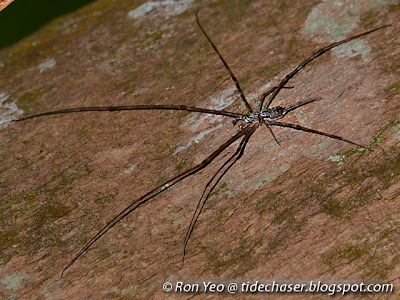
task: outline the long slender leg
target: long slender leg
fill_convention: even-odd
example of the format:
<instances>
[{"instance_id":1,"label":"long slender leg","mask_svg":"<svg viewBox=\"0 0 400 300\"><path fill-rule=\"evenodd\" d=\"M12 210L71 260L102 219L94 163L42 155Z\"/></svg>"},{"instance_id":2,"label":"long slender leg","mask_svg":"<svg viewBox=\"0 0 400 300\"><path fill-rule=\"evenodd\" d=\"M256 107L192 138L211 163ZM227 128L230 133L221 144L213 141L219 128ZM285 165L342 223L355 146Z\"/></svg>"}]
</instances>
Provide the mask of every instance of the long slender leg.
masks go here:
<instances>
[{"instance_id":1,"label":"long slender leg","mask_svg":"<svg viewBox=\"0 0 400 300\"><path fill-rule=\"evenodd\" d=\"M286 127L291 128L298 130L312 133L329 137L330 138L340 140L363 148L371 151L373 150L367 147L351 141L342 137L333 134L327 133L313 129L305 127L295 124L273 121L275 122L269 122L269 125L274 126Z\"/></svg>"},{"instance_id":2,"label":"long slender leg","mask_svg":"<svg viewBox=\"0 0 400 300\"><path fill-rule=\"evenodd\" d=\"M210 155L199 164L172 178L163 183L141 197L135 200L129 205L119 213L100 230L76 255L63 270L61 276L63 276L64 272L81 256L100 238L118 223L127 216L135 210L140 206L148 201L184 179L185 178L196 173L204 168L212 162L220 153L237 140L244 135L248 134L250 129L246 129L237 133L228 140L217 149Z\"/></svg>"},{"instance_id":3,"label":"long slender leg","mask_svg":"<svg viewBox=\"0 0 400 300\"><path fill-rule=\"evenodd\" d=\"M316 101L322 100L322 98L320 97L316 97L318 98L315 98L299 102L289 105L284 108L284 112L281 114L284 116L290 112L299 108L305 105L312 103ZM343 90L336 98L334 101L338 100L342 95L344 92Z\"/></svg>"},{"instance_id":4,"label":"long slender leg","mask_svg":"<svg viewBox=\"0 0 400 300\"><path fill-rule=\"evenodd\" d=\"M210 196L212 192L223 177L236 162L241 158L243 154L248 141L257 128L258 127L254 127L252 131L247 134L243 139L236 151L219 169L209 181L206 186L199 201L195 212L193 216L185 237L183 250L182 261L182 265L184 264L184 260L186 252L186 248L189 240L193 232L194 228L206 202ZM215 183L212 185L205 198L204 199L204 195L207 189L215 178L220 172L236 155L236 157L234 160L222 173L217 179Z\"/></svg>"},{"instance_id":5,"label":"long slender leg","mask_svg":"<svg viewBox=\"0 0 400 300\"><path fill-rule=\"evenodd\" d=\"M263 103L266 97L268 96L279 87L277 86L275 86L271 88L265 92L260 96L259 103L259 107L258 111L261 111L263 107L262 108L263 104ZM295 87L290 86L292 87L282 87L282 89L291 89Z\"/></svg>"},{"instance_id":6,"label":"long slender leg","mask_svg":"<svg viewBox=\"0 0 400 300\"><path fill-rule=\"evenodd\" d=\"M274 139L279 146L280 146L280 144L275 135L272 129L264 119L261 119L264 124L269 130Z\"/></svg>"},{"instance_id":7,"label":"long slender leg","mask_svg":"<svg viewBox=\"0 0 400 300\"><path fill-rule=\"evenodd\" d=\"M216 46L208 35L203 28L199 20L198 16L199 10L196 13L196 21L200 29L207 39L213 48L228 71L232 79L235 84L238 91L242 100L242 101L246 107L248 112L251 113L252 109L245 96L236 77L235 76L225 60L220 53Z\"/></svg>"},{"instance_id":8,"label":"long slender leg","mask_svg":"<svg viewBox=\"0 0 400 300\"><path fill-rule=\"evenodd\" d=\"M190 112L194 112L226 116L234 118L245 116L240 114L239 114L222 110L216 110L200 108L195 107L191 106L181 105L133 105L131 106L116 106L94 107L82 107L66 109L51 111L20 118L21 119L13 120L16 122L24 121L26 120L44 116L60 114L64 114L81 112L98 111L107 111L111 112L120 111L143 110L181 110Z\"/></svg>"},{"instance_id":9,"label":"long slender leg","mask_svg":"<svg viewBox=\"0 0 400 300\"><path fill-rule=\"evenodd\" d=\"M308 64L318 57L325 53L326 52L340 45L348 42L354 39L367 35L376 31L384 28L389 26L391 25L385 25L380 27L379 27L348 38L331 44L324 47L318 50L315 54L310 57L306 59L292 71L288 74L282 80L272 94L268 101L266 105L266 108L268 108L277 95L284 86L293 77L302 69Z\"/></svg>"},{"instance_id":10,"label":"long slender leg","mask_svg":"<svg viewBox=\"0 0 400 300\"><path fill-rule=\"evenodd\" d=\"M228 160L226 160L223 164L212 177L207 183L197 204L196 208L189 225L189 229L193 226L196 221L196 217L201 206L204 195L206 192L208 188L215 178L226 165L236 156L237 156L241 149L244 143L244 138L243 138L240 144L232 156L230 156ZM190 229L186 233L184 241L183 253L182 264L183 264L184 259L186 251L186 247L189 237Z\"/></svg>"}]
</instances>

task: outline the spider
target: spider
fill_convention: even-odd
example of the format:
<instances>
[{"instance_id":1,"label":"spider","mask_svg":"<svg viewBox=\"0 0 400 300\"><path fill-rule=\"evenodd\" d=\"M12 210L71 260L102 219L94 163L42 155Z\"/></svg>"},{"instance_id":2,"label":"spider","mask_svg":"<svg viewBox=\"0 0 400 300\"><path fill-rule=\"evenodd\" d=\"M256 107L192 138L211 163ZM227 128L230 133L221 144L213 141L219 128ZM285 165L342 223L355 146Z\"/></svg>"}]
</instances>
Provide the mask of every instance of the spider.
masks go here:
<instances>
[{"instance_id":1,"label":"spider","mask_svg":"<svg viewBox=\"0 0 400 300\"><path fill-rule=\"evenodd\" d=\"M74 257L62 271L61 276L76 261L98 240L118 223L142 205L165 191L184 179L195 174L206 167L236 141L240 140L239 146L235 150L207 182L202 193L186 233L183 244L182 261L183 266L186 253L187 246L195 227L204 207L212 192L224 176L241 158L251 137L259 127L265 126L268 130L277 144L280 144L272 129L273 126L284 127L319 135L338 140L373 151L367 147L340 136L295 124L279 121L292 111L321 99L322 98L314 98L283 107L279 106L270 107L272 103L282 89L292 89L287 84L292 78L315 59L332 49L348 42L389 26L385 25L361 33L331 44L319 49L312 55L304 60L282 79L277 86L271 88L260 96L257 110L254 110L247 100L236 77L216 46L204 29L199 19L199 10L195 15L197 25L216 53L228 72L238 91L241 103L245 106L247 113L243 114L222 110L216 110L183 105L142 105L120 106L84 107L71 108L41 113L20 118L13 121L18 122L49 115L63 114L83 112L147 110L178 110L205 114L209 114L232 118L233 125L238 127L237 132L215 150L199 164L167 180L139 198L133 201L106 224Z\"/></svg>"}]
</instances>

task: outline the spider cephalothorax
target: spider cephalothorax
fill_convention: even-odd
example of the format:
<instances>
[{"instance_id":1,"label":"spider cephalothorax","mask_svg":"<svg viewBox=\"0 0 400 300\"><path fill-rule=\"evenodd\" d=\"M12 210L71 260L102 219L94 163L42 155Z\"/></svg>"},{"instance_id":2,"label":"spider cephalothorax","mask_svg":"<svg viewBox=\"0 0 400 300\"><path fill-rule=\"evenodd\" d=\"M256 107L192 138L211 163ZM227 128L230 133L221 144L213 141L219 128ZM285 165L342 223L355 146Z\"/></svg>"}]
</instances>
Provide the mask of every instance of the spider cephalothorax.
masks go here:
<instances>
[{"instance_id":1,"label":"spider cephalothorax","mask_svg":"<svg viewBox=\"0 0 400 300\"><path fill-rule=\"evenodd\" d=\"M285 107L279 106L272 107L263 109L260 111L251 112L247 115L242 115L236 118L232 121L234 126L240 122L240 128L243 128L243 124L264 123L268 123L276 121L283 118L290 112L300 107L318 100L321 100L321 98L313 98L313 99L296 103Z\"/></svg>"},{"instance_id":2,"label":"spider cephalothorax","mask_svg":"<svg viewBox=\"0 0 400 300\"><path fill-rule=\"evenodd\" d=\"M247 115L238 117L232 121L235 126L238 122L243 121L248 124L253 123L262 122L262 118L266 121L272 121L277 120L283 118L286 114L287 112L284 107L278 106L270 108L266 109L265 109L260 112L252 112Z\"/></svg>"}]
</instances>

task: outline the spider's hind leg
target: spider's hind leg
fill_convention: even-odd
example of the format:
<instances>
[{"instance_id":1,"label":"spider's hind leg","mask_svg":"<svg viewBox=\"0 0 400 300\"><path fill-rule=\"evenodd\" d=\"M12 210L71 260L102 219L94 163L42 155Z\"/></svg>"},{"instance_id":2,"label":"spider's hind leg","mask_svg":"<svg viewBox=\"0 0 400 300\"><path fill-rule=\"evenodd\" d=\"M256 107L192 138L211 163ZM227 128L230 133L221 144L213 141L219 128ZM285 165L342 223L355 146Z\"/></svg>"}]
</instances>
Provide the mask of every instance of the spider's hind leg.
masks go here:
<instances>
[{"instance_id":1,"label":"spider's hind leg","mask_svg":"<svg viewBox=\"0 0 400 300\"><path fill-rule=\"evenodd\" d=\"M268 108L276 97L282 88L284 88L291 78L292 78L307 65L313 61L320 56L332 49L338 46L346 43L350 41L372 33L376 31L387 27L392 25L384 25L374 29L358 34L334 43L328 45L318 50L314 54L307 58L282 79L277 88L273 92L268 100L267 104L266 104L265 108ZM261 103L260 107L263 107L264 98Z\"/></svg>"},{"instance_id":2,"label":"spider's hind leg","mask_svg":"<svg viewBox=\"0 0 400 300\"><path fill-rule=\"evenodd\" d=\"M284 127L291 128L297 130L311 133L328 137L334 139L346 142L347 143L363 148L370 151L374 151L371 148L367 147L344 138L340 136L324 132L310 128L309 128L296 124L281 122L274 121L269 123L269 125Z\"/></svg>"}]
</instances>

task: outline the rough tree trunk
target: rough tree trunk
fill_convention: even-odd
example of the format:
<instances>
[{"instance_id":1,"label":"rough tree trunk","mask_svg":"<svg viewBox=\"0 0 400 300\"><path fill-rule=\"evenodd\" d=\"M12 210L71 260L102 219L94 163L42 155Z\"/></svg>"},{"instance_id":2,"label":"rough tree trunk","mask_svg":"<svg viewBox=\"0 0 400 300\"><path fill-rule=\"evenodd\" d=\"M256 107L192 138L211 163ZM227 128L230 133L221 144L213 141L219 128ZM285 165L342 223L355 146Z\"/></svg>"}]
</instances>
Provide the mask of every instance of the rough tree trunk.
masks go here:
<instances>
[{"instance_id":1,"label":"rough tree trunk","mask_svg":"<svg viewBox=\"0 0 400 300\"><path fill-rule=\"evenodd\" d=\"M166 294L161 287L165 281L200 282L204 280L221 281L289 280L364 281L389 282L399 286L400 270L400 186L399 113L400 69L399 34L400 5L398 1L369 0L317 1L157 1L149 2L100 0L72 14L57 19L15 45L0 51L0 114L2 125L0 132L0 294L4 298L98 299L119 298L149 299L188 298L194 294ZM345 143L287 129L274 130L282 146L276 144L266 129L258 130L250 141L243 158L226 176L207 204L188 246L185 266L181 268L181 254L184 235L204 185L227 154L198 175L186 180L139 209L104 236L60 278L61 271L77 252L114 214L156 185L199 162L237 131L230 119L178 112L149 112L85 113L45 117L11 125L7 121L20 115L79 106L146 104L182 104L244 112L229 76L196 25L194 13L200 7L200 20L232 68L253 105L259 95L317 49L332 42L387 23L393 26L338 48L304 69L291 83L296 88L281 92L275 104L288 104L315 97L324 98L297 111L286 120L342 136L371 147L374 151L361 151ZM277 294L272 298L303 299L309 295ZM396 294L377 295L383 299L400 297Z\"/></svg>"}]
</instances>

